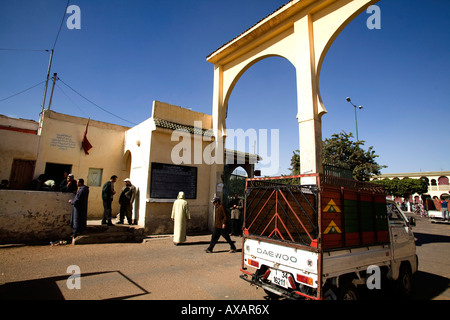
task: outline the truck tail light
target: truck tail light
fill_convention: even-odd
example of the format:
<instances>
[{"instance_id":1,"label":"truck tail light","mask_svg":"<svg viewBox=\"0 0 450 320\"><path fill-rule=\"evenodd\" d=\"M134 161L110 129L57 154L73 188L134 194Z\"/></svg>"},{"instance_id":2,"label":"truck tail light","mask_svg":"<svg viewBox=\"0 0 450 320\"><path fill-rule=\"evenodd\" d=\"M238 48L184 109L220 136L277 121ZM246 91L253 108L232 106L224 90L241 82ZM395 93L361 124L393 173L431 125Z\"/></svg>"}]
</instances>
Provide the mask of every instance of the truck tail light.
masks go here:
<instances>
[{"instance_id":1,"label":"truck tail light","mask_svg":"<svg viewBox=\"0 0 450 320\"><path fill-rule=\"evenodd\" d=\"M297 274L297 281L298 281L305 284L312 286L313 284L313 279L309 277L302 275Z\"/></svg>"},{"instance_id":2,"label":"truck tail light","mask_svg":"<svg viewBox=\"0 0 450 320\"><path fill-rule=\"evenodd\" d=\"M248 263L249 265L254 267L259 268L259 262L255 260L249 259L248 258Z\"/></svg>"}]
</instances>

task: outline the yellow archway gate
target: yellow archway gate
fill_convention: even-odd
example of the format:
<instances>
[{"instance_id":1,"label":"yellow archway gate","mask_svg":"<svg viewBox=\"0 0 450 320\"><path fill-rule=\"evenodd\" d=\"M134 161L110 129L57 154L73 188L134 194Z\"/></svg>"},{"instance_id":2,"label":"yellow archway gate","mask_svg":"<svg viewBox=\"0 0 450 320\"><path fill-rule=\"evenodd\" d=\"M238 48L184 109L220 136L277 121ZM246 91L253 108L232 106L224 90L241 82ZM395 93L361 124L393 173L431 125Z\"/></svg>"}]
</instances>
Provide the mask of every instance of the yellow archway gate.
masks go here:
<instances>
[{"instance_id":1,"label":"yellow archway gate","mask_svg":"<svg viewBox=\"0 0 450 320\"><path fill-rule=\"evenodd\" d=\"M320 97L319 84L320 70L326 54L332 43L347 24L368 7L380 0L293 0L280 8L244 32L209 55L206 60L214 64L213 119L213 128L215 137L216 161L212 166L211 185L213 191L223 169L223 165L218 159L218 154L223 153L223 146L226 135L226 112L228 100L235 85L244 72L254 64L267 57L274 56L284 57L292 63L296 70L298 111L297 116L299 126L300 158L301 173L323 173L321 151L322 139L321 116L327 112ZM301 183L315 183L307 181Z\"/></svg>"}]
</instances>

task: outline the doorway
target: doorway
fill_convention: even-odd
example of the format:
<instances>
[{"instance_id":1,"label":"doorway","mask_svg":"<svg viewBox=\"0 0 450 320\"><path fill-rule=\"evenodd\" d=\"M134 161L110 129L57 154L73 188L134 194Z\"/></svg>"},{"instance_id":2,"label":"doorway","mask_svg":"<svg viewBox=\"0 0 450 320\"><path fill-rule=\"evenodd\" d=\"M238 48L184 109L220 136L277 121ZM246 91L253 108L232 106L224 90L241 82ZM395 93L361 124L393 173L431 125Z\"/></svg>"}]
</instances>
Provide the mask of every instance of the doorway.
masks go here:
<instances>
[{"instance_id":1,"label":"doorway","mask_svg":"<svg viewBox=\"0 0 450 320\"><path fill-rule=\"evenodd\" d=\"M59 190L59 187L61 183L65 178L66 180L65 173L69 174L72 170L72 165L70 164L62 164L50 163L46 163L45 171L44 173L47 180L53 180L55 181L56 189Z\"/></svg>"},{"instance_id":2,"label":"doorway","mask_svg":"<svg viewBox=\"0 0 450 320\"><path fill-rule=\"evenodd\" d=\"M24 190L28 189L33 178L35 167L36 161L32 160L14 159L12 165L9 183L10 189L17 190Z\"/></svg>"}]
</instances>

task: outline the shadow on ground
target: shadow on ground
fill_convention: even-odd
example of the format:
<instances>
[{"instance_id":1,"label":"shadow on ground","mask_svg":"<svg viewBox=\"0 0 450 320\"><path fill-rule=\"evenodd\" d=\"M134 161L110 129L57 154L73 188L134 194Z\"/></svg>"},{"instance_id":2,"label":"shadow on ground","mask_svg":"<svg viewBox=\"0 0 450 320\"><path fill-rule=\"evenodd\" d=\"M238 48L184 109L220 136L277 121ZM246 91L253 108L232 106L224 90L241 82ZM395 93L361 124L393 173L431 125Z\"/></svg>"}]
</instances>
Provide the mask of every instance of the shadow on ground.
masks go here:
<instances>
[{"instance_id":1,"label":"shadow on ground","mask_svg":"<svg viewBox=\"0 0 450 320\"><path fill-rule=\"evenodd\" d=\"M64 300L66 299L57 283L61 281L65 282L70 280L71 275L62 275L64 276L59 276L8 283L0 285L0 300ZM103 271L105 272L86 273L81 275L81 279L93 276L96 276L108 274L118 274L124 279L141 292L137 294L133 294L119 297L110 298L110 300L117 300L135 297L150 293L125 275L120 271Z\"/></svg>"}]
</instances>

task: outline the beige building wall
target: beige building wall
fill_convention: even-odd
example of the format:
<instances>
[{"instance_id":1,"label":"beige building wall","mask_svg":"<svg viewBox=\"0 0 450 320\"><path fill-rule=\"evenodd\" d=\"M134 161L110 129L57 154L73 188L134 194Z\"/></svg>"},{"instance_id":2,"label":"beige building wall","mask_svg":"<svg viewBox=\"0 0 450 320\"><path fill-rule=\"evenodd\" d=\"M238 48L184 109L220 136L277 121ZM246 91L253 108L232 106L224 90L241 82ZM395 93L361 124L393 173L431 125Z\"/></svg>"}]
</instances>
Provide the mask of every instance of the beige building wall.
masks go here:
<instances>
[{"instance_id":1,"label":"beige building wall","mask_svg":"<svg viewBox=\"0 0 450 320\"><path fill-rule=\"evenodd\" d=\"M41 135L0 129L0 149L1 179L8 179L11 172L12 161L16 158L36 161L34 179L45 172L47 164L70 165L76 179L83 178L89 187L88 219L101 219L103 214L101 191L103 185L113 174L118 176L115 188L117 193L113 202L113 218L119 213L120 207L118 203L120 191L124 185L124 179L129 177L138 190L134 204L133 219L139 225L145 227L147 233L160 234L173 232L173 223L171 219L171 210L175 199L151 199L151 167L153 163L197 167L197 186L195 199L187 199L191 213L191 220L188 226L188 231L206 231L211 220L211 196L216 190L210 187L211 178L210 153L205 151L215 141L212 132L212 116L154 100L152 111L152 117L132 128L91 120L89 122L87 137L93 147L87 156L82 148L82 141L88 119L76 117L45 110L42 125ZM173 158L173 149L178 150L178 156L184 159L183 163ZM19 127L28 127L30 123L22 120L15 124ZM98 171L102 173L101 179L93 179L92 171ZM31 129L37 131L38 123L31 121ZM184 137L177 136L178 129L183 130ZM15 119L4 117L4 124ZM45 197L52 196L50 192L37 192L46 193Z\"/></svg>"},{"instance_id":2,"label":"beige building wall","mask_svg":"<svg viewBox=\"0 0 450 320\"><path fill-rule=\"evenodd\" d=\"M81 118L58 113L49 110L45 110L35 172L35 178L44 172L47 163L66 164L72 165L72 173L76 179L83 178L89 187L88 217L91 219L103 217L103 206L101 196L101 190L104 183L109 180L112 175L118 175L118 180L115 187L118 194L123 185L123 181L127 176L123 155L125 131L130 128L117 125L91 120L89 122L87 137L93 148L89 150L89 155L85 154L81 144L88 119ZM100 185L90 184L89 169L102 169L102 176ZM118 196L115 196L113 203L113 215L119 212Z\"/></svg>"},{"instance_id":3,"label":"beige building wall","mask_svg":"<svg viewBox=\"0 0 450 320\"><path fill-rule=\"evenodd\" d=\"M0 179L10 179L11 169L14 159L31 160L37 160L37 153L39 142L39 138L35 133L38 128L38 123L32 120L18 119L7 117L3 115L0 115L0 149L1 153L0 160Z\"/></svg>"},{"instance_id":4,"label":"beige building wall","mask_svg":"<svg viewBox=\"0 0 450 320\"><path fill-rule=\"evenodd\" d=\"M0 180L6 179L10 181L11 169L14 159L29 160L37 160L38 149L40 137L32 134L12 131L0 130L0 149L1 153L0 160Z\"/></svg>"},{"instance_id":5,"label":"beige building wall","mask_svg":"<svg viewBox=\"0 0 450 320\"><path fill-rule=\"evenodd\" d=\"M197 167L197 182L196 199L187 199L190 208L191 216L191 220L188 226L188 231L206 231L209 213L210 199L209 195L210 189L210 165L201 159L201 163L195 157L194 145L201 148L200 152L202 155L205 148L210 145L211 139L203 138L203 136L198 134L189 134L189 139L185 140L172 138L174 132L174 128L164 128L155 125L155 119L167 120L171 125L194 126L194 121L201 121L203 129L209 130L212 126L212 117L208 115L165 103L155 101L153 105L152 118L153 122L151 135L150 154L150 162L148 166L148 180L147 189L145 194L146 202L146 211L145 226L151 234L173 233L173 224L171 220L171 210L175 199L152 199L150 196L151 166L151 162L170 164L174 164L172 157L172 151L181 143L192 148L184 151L190 153L190 159L185 163L178 163L176 164ZM141 191L141 197L144 195Z\"/></svg>"},{"instance_id":6,"label":"beige building wall","mask_svg":"<svg viewBox=\"0 0 450 320\"><path fill-rule=\"evenodd\" d=\"M29 130L37 130L38 123L34 121L10 118L2 116L0 120L0 126L4 126L4 130L0 130L0 179L10 179L11 170L14 159L31 160L36 160L34 179L44 173L47 163L71 165L73 173L76 179L83 178L90 189L88 212L89 219L101 218L103 214L103 208L101 196L102 185L114 174L119 177L116 188L119 192L123 185L122 181L128 176L127 164L123 154L125 133L130 128L112 124L90 120L87 137L93 147L89 152L89 156L85 154L81 144L88 119L81 118L58 113L50 110L44 110L41 135L22 132ZM91 168L102 169L102 177L99 185L89 184L89 172ZM113 203L113 214L119 213L118 196Z\"/></svg>"}]
</instances>

